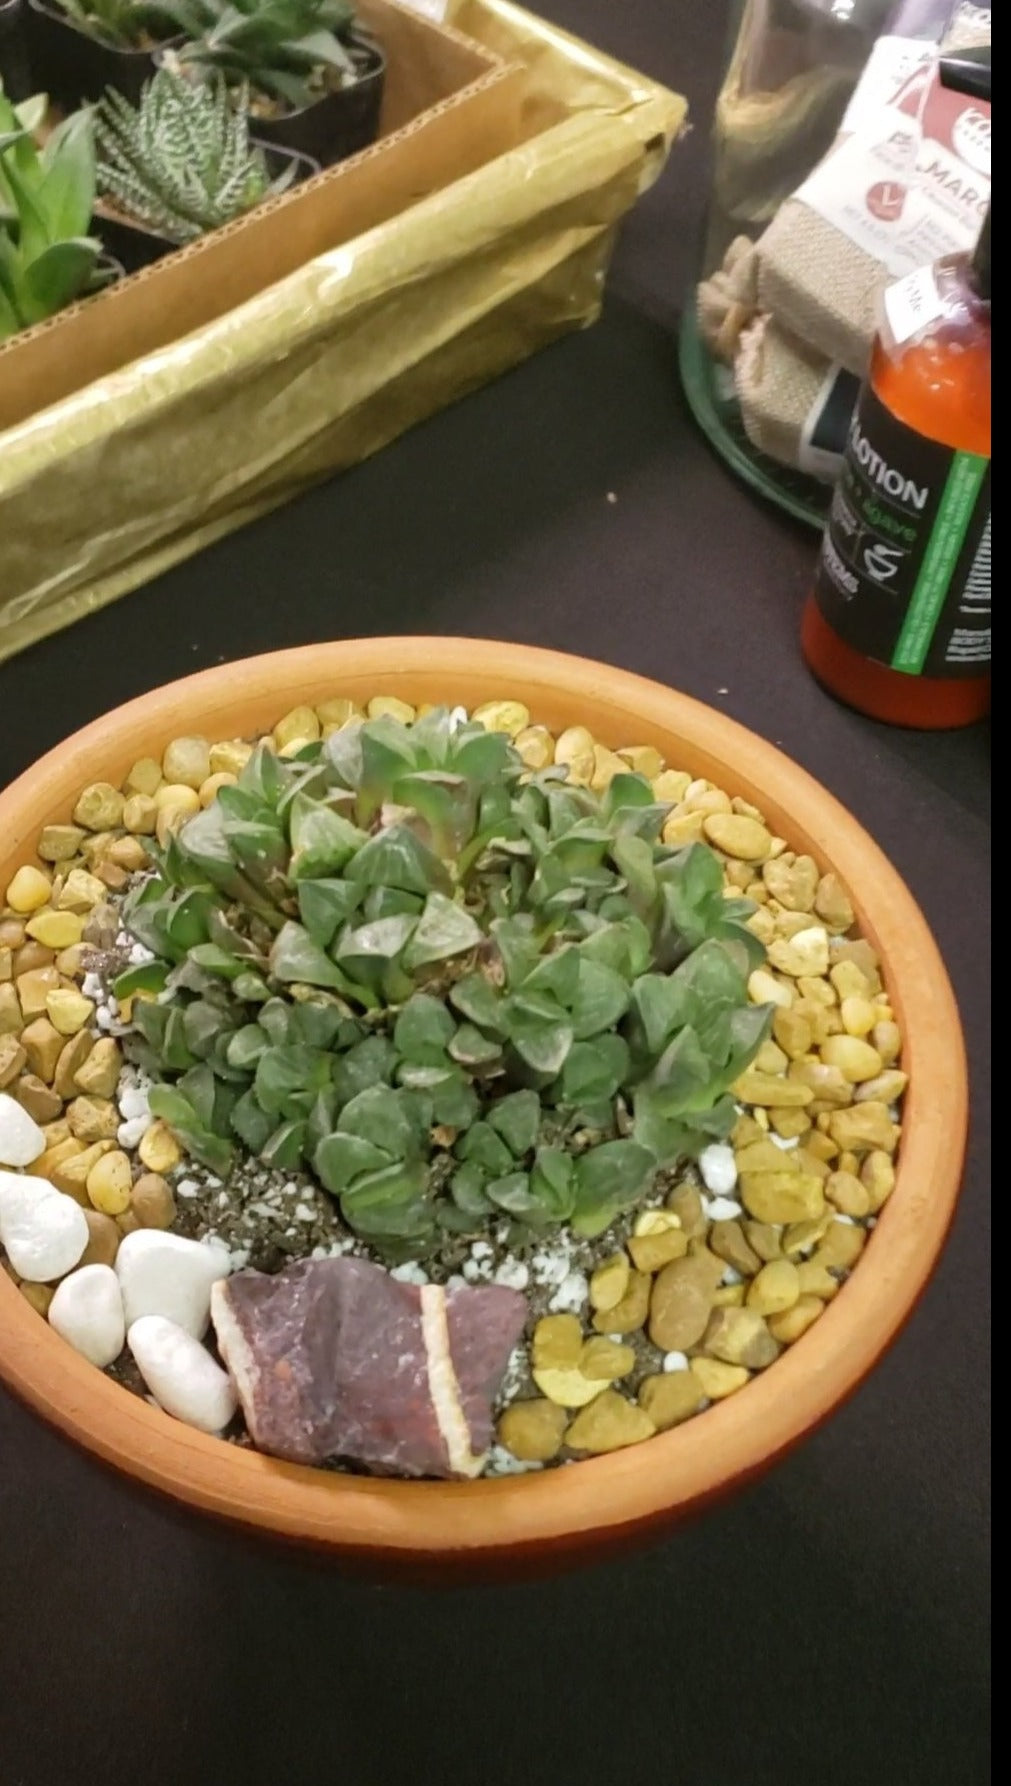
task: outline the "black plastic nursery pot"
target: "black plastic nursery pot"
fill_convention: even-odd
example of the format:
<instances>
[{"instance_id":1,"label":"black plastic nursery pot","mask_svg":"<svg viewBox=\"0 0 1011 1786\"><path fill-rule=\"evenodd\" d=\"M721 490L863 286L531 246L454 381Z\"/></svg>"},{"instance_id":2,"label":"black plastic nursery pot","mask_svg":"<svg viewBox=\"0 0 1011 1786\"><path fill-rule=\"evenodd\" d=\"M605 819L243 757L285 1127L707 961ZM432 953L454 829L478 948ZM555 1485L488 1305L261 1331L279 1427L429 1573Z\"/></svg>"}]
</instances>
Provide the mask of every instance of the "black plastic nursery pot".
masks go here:
<instances>
[{"instance_id":1,"label":"black plastic nursery pot","mask_svg":"<svg viewBox=\"0 0 1011 1786\"><path fill-rule=\"evenodd\" d=\"M93 230L101 239L107 251L122 267L127 274L134 273L176 251L181 244L126 217L104 213L99 206L95 212ZM319 164L309 157L250 138L252 145L262 147L271 180L275 179L292 163L295 168L293 184L300 184L320 171Z\"/></svg>"},{"instance_id":2,"label":"black plastic nursery pot","mask_svg":"<svg viewBox=\"0 0 1011 1786\"><path fill-rule=\"evenodd\" d=\"M369 146L377 138L387 62L379 45L364 32L354 30L347 43L361 71L358 80L350 86L329 92L306 108L275 117L253 114L251 121L255 134L261 141L292 150L315 160L322 167L333 165Z\"/></svg>"},{"instance_id":3,"label":"black plastic nursery pot","mask_svg":"<svg viewBox=\"0 0 1011 1786\"><path fill-rule=\"evenodd\" d=\"M23 0L0 0L0 87L8 100L17 103L28 97L31 89Z\"/></svg>"},{"instance_id":4,"label":"black plastic nursery pot","mask_svg":"<svg viewBox=\"0 0 1011 1786\"><path fill-rule=\"evenodd\" d=\"M178 34L151 48L124 48L110 45L85 30L64 13L57 0L25 0L24 17L27 30L28 59L33 89L46 93L60 108L71 111L83 103L96 102L110 86L136 105L144 85L155 74L155 51L182 42Z\"/></svg>"}]
</instances>

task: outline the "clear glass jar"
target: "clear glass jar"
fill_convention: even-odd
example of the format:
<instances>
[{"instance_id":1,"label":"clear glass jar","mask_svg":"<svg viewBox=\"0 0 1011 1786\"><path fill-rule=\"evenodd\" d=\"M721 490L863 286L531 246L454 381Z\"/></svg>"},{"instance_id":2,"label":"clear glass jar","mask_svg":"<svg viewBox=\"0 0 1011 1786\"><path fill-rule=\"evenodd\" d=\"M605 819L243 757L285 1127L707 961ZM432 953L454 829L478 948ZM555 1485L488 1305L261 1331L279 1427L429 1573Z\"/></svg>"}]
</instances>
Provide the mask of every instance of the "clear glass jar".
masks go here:
<instances>
[{"instance_id":1,"label":"clear glass jar","mask_svg":"<svg viewBox=\"0 0 1011 1786\"><path fill-rule=\"evenodd\" d=\"M784 202L828 152L878 36L884 32L910 38L938 39L944 29L953 0L737 0L732 9L729 63L715 108L713 182L699 267L700 282L723 269L728 250L738 239L757 240ZM686 304L680 347L682 379L692 412L715 447L740 476L794 514L821 527L827 503L827 488L765 456L749 441L742 426L731 370L700 338L695 302Z\"/></svg>"}]
</instances>

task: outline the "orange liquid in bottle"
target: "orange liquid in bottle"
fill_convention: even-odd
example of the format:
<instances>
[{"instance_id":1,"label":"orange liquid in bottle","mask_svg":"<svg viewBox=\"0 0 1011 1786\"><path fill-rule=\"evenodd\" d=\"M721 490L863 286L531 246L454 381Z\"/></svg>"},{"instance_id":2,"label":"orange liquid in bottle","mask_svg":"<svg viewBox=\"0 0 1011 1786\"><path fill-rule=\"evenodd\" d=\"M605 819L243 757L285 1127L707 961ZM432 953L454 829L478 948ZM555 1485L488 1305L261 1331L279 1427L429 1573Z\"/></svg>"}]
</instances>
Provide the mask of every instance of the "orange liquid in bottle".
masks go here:
<instances>
[{"instance_id":1,"label":"orange liquid in bottle","mask_svg":"<svg viewBox=\"0 0 1011 1786\"><path fill-rule=\"evenodd\" d=\"M935 325L926 339L890 351L887 331L875 340L869 380L876 395L898 420L917 433L951 447L987 457L991 456L990 303L979 298L966 281L967 263L960 257L937 267L938 284L947 301L947 315ZM812 596L808 598L803 615L800 640L804 657L815 678L841 701L878 720L919 729L952 729L984 717L990 708L990 672L969 678L940 678L906 674L851 648L826 621Z\"/></svg>"}]
</instances>

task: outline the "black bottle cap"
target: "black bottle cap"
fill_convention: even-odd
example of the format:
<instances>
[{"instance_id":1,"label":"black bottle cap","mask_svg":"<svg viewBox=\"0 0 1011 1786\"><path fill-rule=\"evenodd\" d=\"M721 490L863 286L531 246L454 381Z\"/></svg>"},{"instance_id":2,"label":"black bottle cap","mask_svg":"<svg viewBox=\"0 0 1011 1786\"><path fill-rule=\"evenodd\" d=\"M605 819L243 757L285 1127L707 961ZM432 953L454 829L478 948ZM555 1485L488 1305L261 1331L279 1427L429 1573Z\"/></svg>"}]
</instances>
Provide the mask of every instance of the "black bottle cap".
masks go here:
<instances>
[{"instance_id":1,"label":"black bottle cap","mask_svg":"<svg viewBox=\"0 0 1011 1786\"><path fill-rule=\"evenodd\" d=\"M991 95L991 53L989 45L975 49L968 49L957 55L942 57L940 64L940 83L946 88L989 103ZM988 206L983 225L973 254L971 266L971 282L978 295L989 302L991 294L990 242L990 210Z\"/></svg>"}]
</instances>

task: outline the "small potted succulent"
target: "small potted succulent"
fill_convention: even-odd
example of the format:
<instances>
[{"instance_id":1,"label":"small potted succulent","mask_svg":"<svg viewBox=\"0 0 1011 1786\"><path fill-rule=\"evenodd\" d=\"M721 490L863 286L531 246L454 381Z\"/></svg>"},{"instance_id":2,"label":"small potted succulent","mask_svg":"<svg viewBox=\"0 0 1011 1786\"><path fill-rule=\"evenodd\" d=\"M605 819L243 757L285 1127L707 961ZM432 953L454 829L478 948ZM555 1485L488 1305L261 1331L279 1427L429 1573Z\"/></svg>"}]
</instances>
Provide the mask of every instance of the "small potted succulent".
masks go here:
<instances>
[{"instance_id":1,"label":"small potted succulent","mask_svg":"<svg viewBox=\"0 0 1011 1786\"><path fill-rule=\"evenodd\" d=\"M22 0L0 0L0 91L15 103L28 96L30 84Z\"/></svg>"},{"instance_id":2,"label":"small potted succulent","mask_svg":"<svg viewBox=\"0 0 1011 1786\"><path fill-rule=\"evenodd\" d=\"M162 67L145 87L136 107L116 91L108 90L96 113L97 171L102 236L129 273L239 216L264 199L286 189L296 177L316 171L313 163L258 145L250 139L246 109L234 107L220 77L195 86L170 69Z\"/></svg>"},{"instance_id":3,"label":"small potted succulent","mask_svg":"<svg viewBox=\"0 0 1011 1786\"><path fill-rule=\"evenodd\" d=\"M369 145L377 134L386 63L380 47L358 27L349 0L165 0L164 11L183 32L186 41L176 53L180 68L198 79L217 72L238 94L247 88L255 132L262 140L306 154L325 166L339 161Z\"/></svg>"},{"instance_id":4,"label":"small potted succulent","mask_svg":"<svg viewBox=\"0 0 1011 1786\"><path fill-rule=\"evenodd\" d=\"M134 100L154 70L153 51L172 39L173 26L161 9L145 0L25 0L25 23L33 82L63 109L98 100L109 85Z\"/></svg>"},{"instance_id":5,"label":"small potted succulent","mask_svg":"<svg viewBox=\"0 0 1011 1786\"><path fill-rule=\"evenodd\" d=\"M95 156L92 117L86 110L69 115L38 149L31 135L45 100L28 101L16 108L0 94L0 342L60 311L74 300L98 288L121 269L102 260L102 243L90 232L95 186Z\"/></svg>"}]
</instances>

